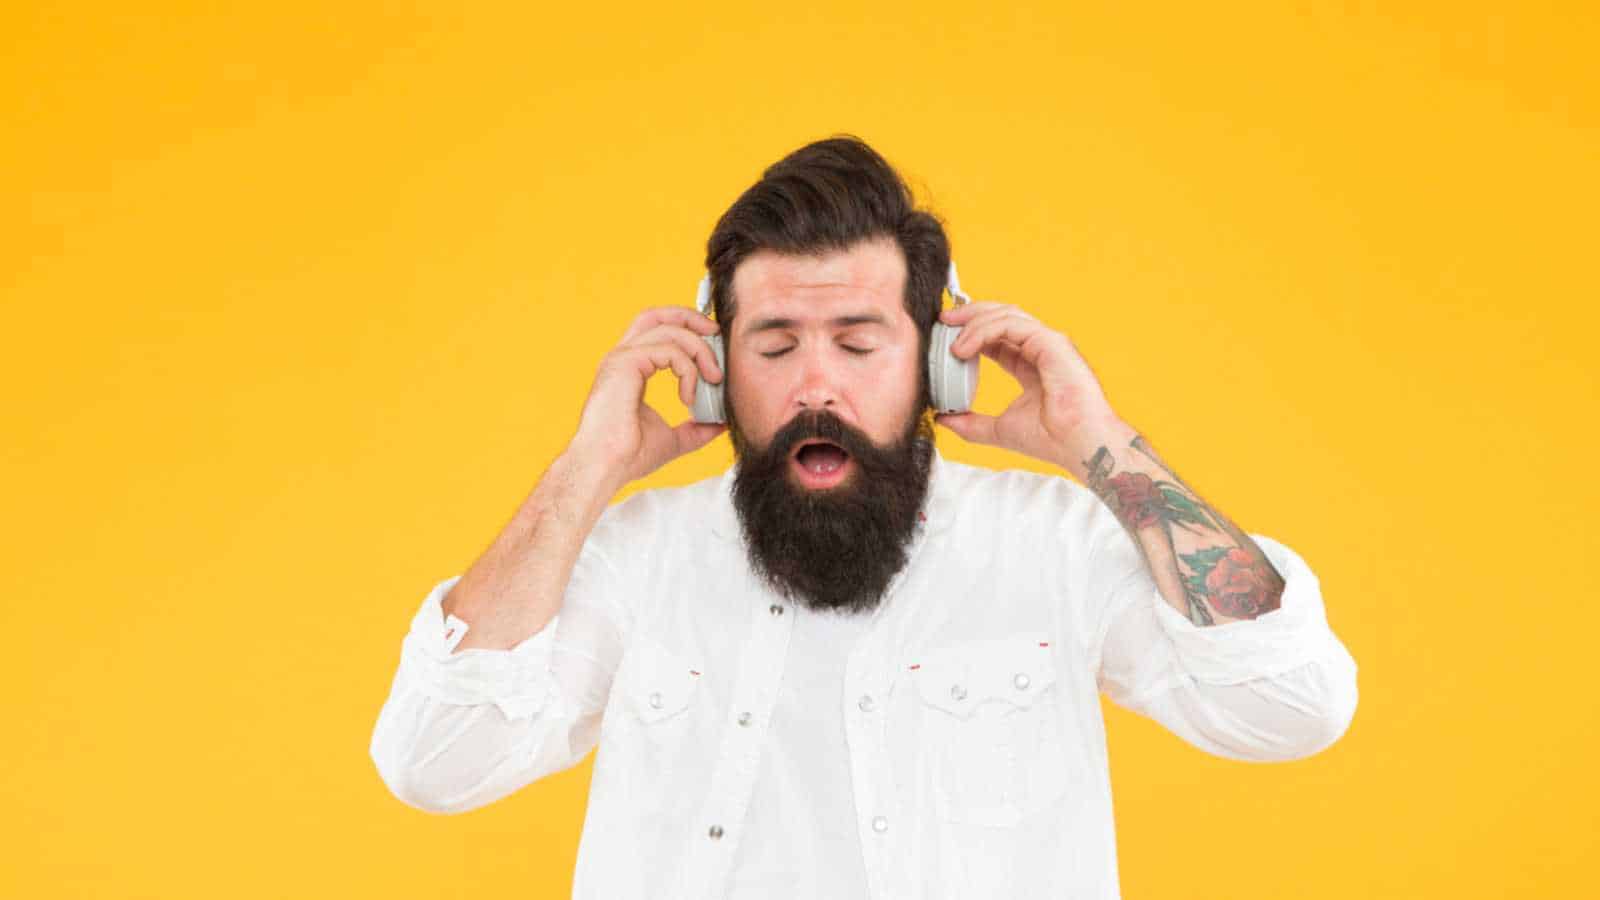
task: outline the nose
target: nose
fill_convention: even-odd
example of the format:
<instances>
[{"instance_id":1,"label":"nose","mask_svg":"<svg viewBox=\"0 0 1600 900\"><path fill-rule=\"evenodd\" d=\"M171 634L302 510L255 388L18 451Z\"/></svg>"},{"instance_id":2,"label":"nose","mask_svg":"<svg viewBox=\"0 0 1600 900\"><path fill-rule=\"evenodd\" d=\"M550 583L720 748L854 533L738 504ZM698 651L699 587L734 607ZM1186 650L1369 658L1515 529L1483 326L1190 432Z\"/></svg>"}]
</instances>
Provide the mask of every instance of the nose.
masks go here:
<instances>
[{"instance_id":1,"label":"nose","mask_svg":"<svg viewBox=\"0 0 1600 900\"><path fill-rule=\"evenodd\" d=\"M836 381L821 353L812 352L807 354L801 376L801 382L796 397L796 405L803 410L817 410L834 407L838 399Z\"/></svg>"}]
</instances>

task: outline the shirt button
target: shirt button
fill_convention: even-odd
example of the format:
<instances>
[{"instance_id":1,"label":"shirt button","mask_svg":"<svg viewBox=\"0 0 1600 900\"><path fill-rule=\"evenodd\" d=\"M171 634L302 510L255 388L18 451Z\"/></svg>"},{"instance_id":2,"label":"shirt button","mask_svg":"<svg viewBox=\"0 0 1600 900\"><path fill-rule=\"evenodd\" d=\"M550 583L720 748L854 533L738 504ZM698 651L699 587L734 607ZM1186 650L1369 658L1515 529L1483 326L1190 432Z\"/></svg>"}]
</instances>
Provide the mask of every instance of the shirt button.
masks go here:
<instances>
[{"instance_id":1,"label":"shirt button","mask_svg":"<svg viewBox=\"0 0 1600 900\"><path fill-rule=\"evenodd\" d=\"M863 695L858 702L858 707L864 712L870 712L874 707L874 703L873 698L869 695Z\"/></svg>"},{"instance_id":2,"label":"shirt button","mask_svg":"<svg viewBox=\"0 0 1600 900\"><path fill-rule=\"evenodd\" d=\"M750 724L752 717L749 712L743 712L738 716L737 721L740 726L747 726Z\"/></svg>"},{"instance_id":3,"label":"shirt button","mask_svg":"<svg viewBox=\"0 0 1600 900\"><path fill-rule=\"evenodd\" d=\"M769 612L774 616L780 616L784 611L784 607L778 604L774 604L769 607Z\"/></svg>"},{"instance_id":4,"label":"shirt button","mask_svg":"<svg viewBox=\"0 0 1600 900\"><path fill-rule=\"evenodd\" d=\"M653 708L660 709L663 705L662 695L658 692L651 694L648 699L649 705Z\"/></svg>"},{"instance_id":5,"label":"shirt button","mask_svg":"<svg viewBox=\"0 0 1600 900\"><path fill-rule=\"evenodd\" d=\"M954 684L951 689L951 694L952 698L959 701L965 698L966 694L966 690L961 684Z\"/></svg>"},{"instance_id":6,"label":"shirt button","mask_svg":"<svg viewBox=\"0 0 1600 900\"><path fill-rule=\"evenodd\" d=\"M1014 684L1017 689L1024 690L1030 685L1030 678L1024 673L1018 673L1014 678Z\"/></svg>"},{"instance_id":7,"label":"shirt button","mask_svg":"<svg viewBox=\"0 0 1600 900\"><path fill-rule=\"evenodd\" d=\"M875 817L872 821L872 827L875 832L882 833L886 832L888 825L887 819L881 815Z\"/></svg>"},{"instance_id":8,"label":"shirt button","mask_svg":"<svg viewBox=\"0 0 1600 900\"><path fill-rule=\"evenodd\" d=\"M723 828L719 825L712 825L709 830L708 834L711 839L716 840L720 839L723 834Z\"/></svg>"}]
</instances>

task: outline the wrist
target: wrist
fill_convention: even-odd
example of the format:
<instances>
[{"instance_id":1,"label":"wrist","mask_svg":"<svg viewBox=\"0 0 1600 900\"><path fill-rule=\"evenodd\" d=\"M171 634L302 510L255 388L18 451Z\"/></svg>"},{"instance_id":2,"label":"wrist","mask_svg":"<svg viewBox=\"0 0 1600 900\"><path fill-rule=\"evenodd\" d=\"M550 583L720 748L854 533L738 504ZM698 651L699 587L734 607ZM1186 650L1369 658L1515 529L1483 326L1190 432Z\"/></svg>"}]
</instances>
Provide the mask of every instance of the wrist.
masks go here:
<instances>
[{"instance_id":1,"label":"wrist","mask_svg":"<svg viewBox=\"0 0 1600 900\"><path fill-rule=\"evenodd\" d=\"M559 468L572 476L575 481L614 493L636 477L631 474L630 458L616 449L611 441L596 437L588 437L581 433L573 437L552 464L551 469Z\"/></svg>"},{"instance_id":2,"label":"wrist","mask_svg":"<svg viewBox=\"0 0 1600 900\"><path fill-rule=\"evenodd\" d=\"M591 522L602 513L612 498L629 480L622 466L612 462L601 454L590 452L578 445L570 445L552 461L541 480L536 493L545 493L558 507L572 512Z\"/></svg>"},{"instance_id":3,"label":"wrist","mask_svg":"<svg viewBox=\"0 0 1600 900\"><path fill-rule=\"evenodd\" d=\"M1090 463L1103 447L1107 452L1115 454L1130 446L1133 440L1139 436L1139 431L1118 417L1113 415L1086 421L1074 430L1065 445L1057 464L1066 469L1081 482L1086 482Z\"/></svg>"}]
</instances>

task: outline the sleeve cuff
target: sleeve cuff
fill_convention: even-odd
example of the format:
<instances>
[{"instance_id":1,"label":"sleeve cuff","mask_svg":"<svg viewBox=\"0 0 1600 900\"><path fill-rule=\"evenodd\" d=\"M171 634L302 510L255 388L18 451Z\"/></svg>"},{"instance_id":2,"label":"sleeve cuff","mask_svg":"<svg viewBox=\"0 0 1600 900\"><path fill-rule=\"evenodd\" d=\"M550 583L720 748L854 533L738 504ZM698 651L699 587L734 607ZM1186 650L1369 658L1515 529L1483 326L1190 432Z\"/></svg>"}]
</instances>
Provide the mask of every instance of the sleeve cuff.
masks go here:
<instances>
[{"instance_id":1,"label":"sleeve cuff","mask_svg":"<svg viewBox=\"0 0 1600 900\"><path fill-rule=\"evenodd\" d=\"M469 648L458 653L453 652L470 626L455 615L445 616L441 602L462 576L456 575L437 583L422 602L402 643L402 671L422 692L443 702L461 705L495 704L509 720L532 716L546 705L553 683L548 667L559 614L540 630L509 650Z\"/></svg>"},{"instance_id":2,"label":"sleeve cuff","mask_svg":"<svg viewBox=\"0 0 1600 900\"><path fill-rule=\"evenodd\" d=\"M1235 684L1258 678L1275 676L1310 662L1346 652L1327 623L1318 578L1295 551L1272 539L1252 532L1251 536L1286 582L1279 608L1256 618L1206 626L1196 625L1172 607L1158 591L1152 591L1158 619L1174 644L1183 666L1197 681L1219 684Z\"/></svg>"}]
</instances>

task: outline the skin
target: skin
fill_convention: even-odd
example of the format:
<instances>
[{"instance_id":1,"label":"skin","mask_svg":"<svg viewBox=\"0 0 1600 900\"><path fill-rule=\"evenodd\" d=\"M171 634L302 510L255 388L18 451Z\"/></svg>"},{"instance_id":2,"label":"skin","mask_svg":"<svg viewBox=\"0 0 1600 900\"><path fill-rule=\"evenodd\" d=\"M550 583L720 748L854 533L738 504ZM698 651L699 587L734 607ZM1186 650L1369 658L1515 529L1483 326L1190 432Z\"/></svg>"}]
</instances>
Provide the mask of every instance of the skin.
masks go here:
<instances>
[{"instance_id":1,"label":"skin","mask_svg":"<svg viewBox=\"0 0 1600 900\"><path fill-rule=\"evenodd\" d=\"M937 415L936 420L969 441L1003 447L1063 467L1106 502L1140 550L1165 601L1197 627L1252 619L1279 608L1286 583L1254 540L1203 499L1160 458L1146 439L1113 411L1097 378L1070 339L1012 304L979 302L944 310L940 320L963 328L951 351L962 360L980 353L993 359L1023 387L1022 393L997 417L974 412Z\"/></svg>"},{"instance_id":2,"label":"skin","mask_svg":"<svg viewBox=\"0 0 1600 900\"><path fill-rule=\"evenodd\" d=\"M735 271L732 290L737 303L728 349L729 397L741 426L755 445L766 446L777 431L801 411L827 409L881 446L894 440L915 410L919 385L919 335L901 297L907 273L903 256L891 238L857 244L848 252L800 258L762 250L748 256Z\"/></svg>"},{"instance_id":3,"label":"skin","mask_svg":"<svg viewBox=\"0 0 1600 900\"><path fill-rule=\"evenodd\" d=\"M1113 411L1096 377L1070 340L1012 304L979 302L943 311L941 321L965 327L952 352L961 359L987 355L1018 381L1023 391L998 417L974 412L940 416L936 420L968 441L1003 447L1063 467L1108 503L1140 549L1165 600L1198 627L1255 618L1278 608L1285 583L1255 542L1178 478L1140 434ZM454 652L472 648L511 649L540 630L557 614L578 552L609 501L622 486L715 439L726 427L687 421L671 426L642 400L647 379L662 370L674 372L684 404L690 404L697 377L721 384L724 376L701 336L718 332L718 324L693 309L671 306L645 309L600 363L576 432L501 533L443 600L443 611L471 624ZM729 340L729 401L750 440L763 447L783 424L806 408L827 408L880 445L892 441L917 400L918 336L901 299L905 262L891 241L862 242L846 251L805 258L758 252L741 262L732 279L738 306Z\"/></svg>"},{"instance_id":4,"label":"skin","mask_svg":"<svg viewBox=\"0 0 1600 900\"><path fill-rule=\"evenodd\" d=\"M717 322L693 309L665 305L644 310L600 362L575 434L494 541L442 601L443 612L469 624L454 653L474 648L512 649L556 617L579 550L613 495L623 486L708 443L727 427L685 420L674 427L643 401L646 382L657 372L670 370L678 381L680 400L690 406L697 378L720 384L724 377L702 336L718 332ZM918 334L901 301L905 262L892 241L863 242L846 252L799 258L758 251L741 262L732 279L738 306L727 348L729 370L738 376L729 386L729 399L750 441L764 447L780 427L804 408L827 408L880 445L890 442L912 411L917 393ZM775 318L788 321L780 327L761 327ZM836 322L842 317L872 321Z\"/></svg>"},{"instance_id":5,"label":"skin","mask_svg":"<svg viewBox=\"0 0 1600 900\"><path fill-rule=\"evenodd\" d=\"M670 369L679 381L680 397L689 405L697 377L719 383L723 377L707 344L698 336L716 333L718 325L697 311L680 307L654 307L639 313L617 344L601 359L575 433L501 532L440 603L445 616L454 615L469 625L452 652L474 649L509 650L543 629L559 612L579 551L612 497L622 486L709 442L724 431L726 426L688 421L672 426L643 401L646 382L657 372Z\"/></svg>"}]
</instances>

